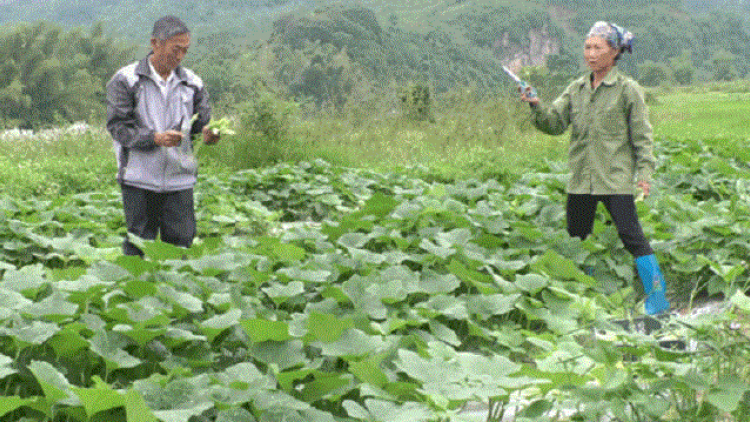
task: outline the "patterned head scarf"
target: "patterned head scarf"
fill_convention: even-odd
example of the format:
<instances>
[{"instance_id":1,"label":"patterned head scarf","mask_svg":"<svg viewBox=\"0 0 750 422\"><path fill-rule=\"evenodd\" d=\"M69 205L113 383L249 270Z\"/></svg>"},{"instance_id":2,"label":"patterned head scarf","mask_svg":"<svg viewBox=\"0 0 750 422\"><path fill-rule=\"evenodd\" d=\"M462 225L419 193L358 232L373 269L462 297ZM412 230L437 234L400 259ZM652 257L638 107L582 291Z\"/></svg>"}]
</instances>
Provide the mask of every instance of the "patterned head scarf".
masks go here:
<instances>
[{"instance_id":1,"label":"patterned head scarf","mask_svg":"<svg viewBox=\"0 0 750 422\"><path fill-rule=\"evenodd\" d=\"M598 21L593 26L586 37L587 39L593 36L598 36L606 40L613 48L617 49L621 52L627 52L632 54L632 44L634 37L632 33L621 27L615 24L603 21Z\"/></svg>"}]
</instances>

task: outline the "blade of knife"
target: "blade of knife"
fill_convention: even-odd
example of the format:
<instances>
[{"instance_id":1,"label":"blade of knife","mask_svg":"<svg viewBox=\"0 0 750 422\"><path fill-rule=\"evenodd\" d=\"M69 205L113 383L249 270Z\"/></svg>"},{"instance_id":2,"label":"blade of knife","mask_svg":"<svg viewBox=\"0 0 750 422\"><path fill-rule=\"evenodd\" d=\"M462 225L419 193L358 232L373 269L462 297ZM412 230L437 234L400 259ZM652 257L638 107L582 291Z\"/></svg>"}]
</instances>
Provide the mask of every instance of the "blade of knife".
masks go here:
<instances>
[{"instance_id":1,"label":"blade of knife","mask_svg":"<svg viewBox=\"0 0 750 422\"><path fill-rule=\"evenodd\" d=\"M523 81L507 67L506 66L502 66L502 68L516 83L520 85Z\"/></svg>"}]
</instances>

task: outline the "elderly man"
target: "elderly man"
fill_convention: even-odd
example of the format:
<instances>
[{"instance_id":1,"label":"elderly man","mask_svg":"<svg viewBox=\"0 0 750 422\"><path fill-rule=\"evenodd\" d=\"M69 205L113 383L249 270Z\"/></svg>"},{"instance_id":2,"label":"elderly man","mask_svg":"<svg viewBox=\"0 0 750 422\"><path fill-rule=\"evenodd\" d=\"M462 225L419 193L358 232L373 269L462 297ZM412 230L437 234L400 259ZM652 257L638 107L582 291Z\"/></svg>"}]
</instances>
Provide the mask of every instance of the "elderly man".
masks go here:
<instances>
[{"instance_id":1,"label":"elderly man","mask_svg":"<svg viewBox=\"0 0 750 422\"><path fill-rule=\"evenodd\" d=\"M191 246L196 230L193 197L197 166L192 150L192 134L202 133L204 143L215 144L219 137L206 127L210 119L209 97L203 82L196 74L180 65L190 45L190 31L178 17L165 16L154 23L151 41L152 51L143 59L120 69L107 84L107 128L112 137L118 166L117 180L121 186L123 204L128 234L144 239L155 239L158 233L162 241L185 247ZM124 255L142 255L142 251L126 238L123 245Z\"/></svg>"}]
</instances>

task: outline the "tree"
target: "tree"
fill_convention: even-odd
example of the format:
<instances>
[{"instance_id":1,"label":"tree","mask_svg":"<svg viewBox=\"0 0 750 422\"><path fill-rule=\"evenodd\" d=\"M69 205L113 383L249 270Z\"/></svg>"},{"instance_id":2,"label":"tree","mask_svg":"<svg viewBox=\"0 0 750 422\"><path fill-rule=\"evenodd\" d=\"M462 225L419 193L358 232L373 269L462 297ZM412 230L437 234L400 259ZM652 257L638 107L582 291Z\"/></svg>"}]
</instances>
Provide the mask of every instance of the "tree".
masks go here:
<instances>
[{"instance_id":1,"label":"tree","mask_svg":"<svg viewBox=\"0 0 750 422\"><path fill-rule=\"evenodd\" d=\"M693 64L692 52L688 50L683 50L679 56L676 56L669 59L670 68L675 81L682 85L688 85L692 83L693 76L695 72L695 68Z\"/></svg>"},{"instance_id":2,"label":"tree","mask_svg":"<svg viewBox=\"0 0 750 422\"><path fill-rule=\"evenodd\" d=\"M0 35L0 111L0 125L32 127L64 121L84 120L94 116L102 117L104 112L104 84L117 68L125 64L132 54L133 48L122 45L105 36L102 24L96 24L88 35L79 29L66 32L51 23L40 22L33 24L24 24L5 29Z\"/></svg>"},{"instance_id":3,"label":"tree","mask_svg":"<svg viewBox=\"0 0 750 422\"><path fill-rule=\"evenodd\" d=\"M662 83L670 81L671 77L669 70L663 63L659 63L649 60L647 60L638 65L639 82L645 86L656 86Z\"/></svg>"},{"instance_id":4,"label":"tree","mask_svg":"<svg viewBox=\"0 0 750 422\"><path fill-rule=\"evenodd\" d=\"M737 72L734 63L736 59L736 56L728 51L723 49L718 49L712 56L710 60L710 64L713 71L713 78L718 81L727 81L735 79L737 76Z\"/></svg>"}]
</instances>

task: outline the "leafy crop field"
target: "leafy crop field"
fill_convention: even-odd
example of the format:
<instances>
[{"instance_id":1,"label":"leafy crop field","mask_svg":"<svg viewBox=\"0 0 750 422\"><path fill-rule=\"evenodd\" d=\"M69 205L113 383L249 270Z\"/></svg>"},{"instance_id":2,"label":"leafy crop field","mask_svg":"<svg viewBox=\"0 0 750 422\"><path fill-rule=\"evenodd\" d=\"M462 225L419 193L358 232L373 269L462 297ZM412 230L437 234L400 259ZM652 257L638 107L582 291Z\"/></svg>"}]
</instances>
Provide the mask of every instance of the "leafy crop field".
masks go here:
<instances>
[{"instance_id":1,"label":"leafy crop field","mask_svg":"<svg viewBox=\"0 0 750 422\"><path fill-rule=\"evenodd\" d=\"M656 336L620 331L607 321L639 314L632 264L605 216L597 220L595 236L583 242L567 238L562 227L563 167L544 164L515 182L471 180L443 183L419 177L334 167L320 161L296 166L285 165L201 180L198 201L201 239L188 251L157 242L145 242L146 260L120 256L121 216L118 192L80 194L54 201L4 199L1 221L3 263L0 354L3 420L46 421L468 421L461 409L469 402L485 402L499 421L511 396L518 401L517 420L545 420L574 411L573 420L598 420L606 415L621 420L719 420L748 414L747 334L750 299L736 290L747 290L747 258L750 248L748 163L717 154L708 145L660 140L660 153L665 157L656 196L639 205L646 230L662 260L675 302L684 307L692 290L726 293L731 305L723 314L688 320L675 315L669 332L694 344L688 351L659 348ZM280 222L305 220L322 223L283 231L276 235ZM579 269L588 265L596 267L593 279ZM606 330L611 336L597 337L594 330Z\"/></svg>"},{"instance_id":2,"label":"leafy crop field","mask_svg":"<svg viewBox=\"0 0 750 422\"><path fill-rule=\"evenodd\" d=\"M414 422L477 421L466 409L480 403L488 408L484 420L549 421L750 421L750 305L747 260L750 252L750 160L739 128L717 141L667 127L665 115L673 110L665 99L653 111L659 122L656 154L660 158L654 195L638 205L644 228L662 264L676 311L655 333L626 331L610 321L641 316L642 300L632 262L602 208L592 237L584 241L568 238L564 228L564 163L542 159L515 176L443 178L420 166L406 171L375 171L336 166L321 160L201 176L196 192L199 238L189 251L158 242L141 243L147 259L120 256L120 245L124 231L119 193L112 187L69 195L35 197L3 196L0 214L0 389L0 421L251 422ZM692 304L709 296L727 299L719 314L689 316ZM668 348L664 340L682 340L684 348ZM581 270L593 266L591 277Z\"/></svg>"}]
</instances>

